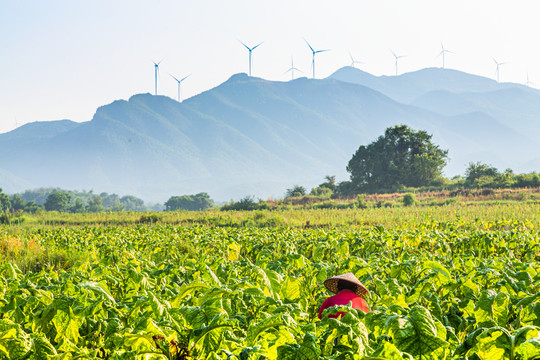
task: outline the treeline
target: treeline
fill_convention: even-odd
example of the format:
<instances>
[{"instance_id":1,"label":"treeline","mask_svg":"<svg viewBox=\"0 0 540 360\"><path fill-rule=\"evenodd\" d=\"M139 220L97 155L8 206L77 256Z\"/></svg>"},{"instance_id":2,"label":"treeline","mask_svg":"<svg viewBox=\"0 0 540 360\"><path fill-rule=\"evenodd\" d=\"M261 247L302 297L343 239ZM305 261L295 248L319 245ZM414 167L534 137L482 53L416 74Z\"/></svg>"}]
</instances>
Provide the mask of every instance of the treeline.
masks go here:
<instances>
[{"instance_id":1,"label":"treeline","mask_svg":"<svg viewBox=\"0 0 540 360\"><path fill-rule=\"evenodd\" d=\"M35 190L28 190L22 193L9 196L0 190L0 213L5 213L9 212L13 213L20 212L35 213L41 211L54 211L76 213L94 212L111 211L115 212L128 211L135 211L142 212L152 210L161 210L161 207L148 208L142 199L129 195L120 197L118 194L110 194L103 192L99 194L95 194L91 191L74 191L64 190L57 188L43 188Z\"/></svg>"}]
</instances>

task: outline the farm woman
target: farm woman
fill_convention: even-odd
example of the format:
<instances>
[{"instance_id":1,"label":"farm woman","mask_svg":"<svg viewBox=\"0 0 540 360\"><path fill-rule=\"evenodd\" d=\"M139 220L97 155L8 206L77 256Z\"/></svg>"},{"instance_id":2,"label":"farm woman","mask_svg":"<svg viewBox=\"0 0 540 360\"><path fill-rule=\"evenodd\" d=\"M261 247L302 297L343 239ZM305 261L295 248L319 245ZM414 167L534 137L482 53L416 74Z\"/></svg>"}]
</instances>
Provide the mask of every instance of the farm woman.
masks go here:
<instances>
[{"instance_id":1,"label":"farm woman","mask_svg":"<svg viewBox=\"0 0 540 360\"><path fill-rule=\"evenodd\" d=\"M352 307L358 309L362 310L367 313L370 310L364 298L369 293L368 289L350 272L348 273L328 278L324 282L326 289L335 294L324 301L319 310L319 319L321 319L323 311L328 308L337 305L346 305L351 303ZM334 315L328 315L328 317L337 318L344 315L344 312L339 312Z\"/></svg>"}]
</instances>

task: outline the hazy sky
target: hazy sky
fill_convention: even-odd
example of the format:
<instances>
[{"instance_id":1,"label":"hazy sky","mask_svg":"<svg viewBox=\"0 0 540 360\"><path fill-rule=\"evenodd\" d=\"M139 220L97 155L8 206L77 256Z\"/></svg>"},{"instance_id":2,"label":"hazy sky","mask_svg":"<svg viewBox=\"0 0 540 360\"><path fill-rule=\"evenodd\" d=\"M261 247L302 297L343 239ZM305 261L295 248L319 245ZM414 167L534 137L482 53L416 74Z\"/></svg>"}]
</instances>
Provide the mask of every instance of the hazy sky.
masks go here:
<instances>
[{"instance_id":1,"label":"hazy sky","mask_svg":"<svg viewBox=\"0 0 540 360\"><path fill-rule=\"evenodd\" d=\"M500 81L526 83L527 73L531 82L540 84L540 22L538 18L540 3L536 0L446 0L299 1L209 0L185 1L161 0L0 0L0 133L27 122L64 119L90 121L96 109L117 99L128 99L132 94L154 92L154 62L162 59L158 93L176 98L177 86L169 73L179 77L192 74L182 85L183 96L189 97L214 87L236 73L248 71L248 52L237 40L252 46L265 41L253 54L253 75L271 80L288 81L291 74L284 74L294 56L294 65L310 76L311 54L303 39L307 39L316 49L332 49L316 57L317 78L327 77L341 67L350 64L349 52L362 64L357 67L376 75L393 75L395 70L392 51L404 56L399 63L399 73L442 65L441 44L455 53L446 55L446 67L493 78L496 70L492 57L504 63L500 71Z\"/></svg>"}]
</instances>

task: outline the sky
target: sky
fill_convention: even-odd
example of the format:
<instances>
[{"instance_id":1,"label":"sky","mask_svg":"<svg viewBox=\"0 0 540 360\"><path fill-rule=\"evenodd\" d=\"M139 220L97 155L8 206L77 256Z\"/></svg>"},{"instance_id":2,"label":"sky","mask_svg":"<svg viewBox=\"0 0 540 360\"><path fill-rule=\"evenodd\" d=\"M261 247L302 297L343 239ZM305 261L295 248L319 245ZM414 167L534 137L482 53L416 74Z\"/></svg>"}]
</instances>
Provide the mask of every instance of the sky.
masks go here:
<instances>
[{"instance_id":1,"label":"sky","mask_svg":"<svg viewBox=\"0 0 540 360\"><path fill-rule=\"evenodd\" d=\"M248 52L239 41L251 46L263 42L253 53L253 76L276 81L290 81L291 57L295 66L305 73L297 76L311 76L311 54L305 39L316 49L329 49L316 57L316 78L325 78L340 68L351 64L349 53L359 62L356 67L378 76L395 74L395 61L392 51L401 56L398 69L401 73L442 66L441 43L449 51L445 58L445 67L496 79L496 66L493 59L507 63L500 68L500 82L530 82L540 85L540 22L538 18L540 3L536 0L446 0L338 0L334 1L304 0L226 0L175 0L0 0L0 134L29 122L68 119L79 122L91 120L97 108L119 99L129 99L133 94L154 92L154 62L161 61L158 82L158 94L177 98L177 84L170 74L178 78L190 75L182 84L182 98L188 98L215 87L237 73L248 72Z\"/></svg>"}]
</instances>

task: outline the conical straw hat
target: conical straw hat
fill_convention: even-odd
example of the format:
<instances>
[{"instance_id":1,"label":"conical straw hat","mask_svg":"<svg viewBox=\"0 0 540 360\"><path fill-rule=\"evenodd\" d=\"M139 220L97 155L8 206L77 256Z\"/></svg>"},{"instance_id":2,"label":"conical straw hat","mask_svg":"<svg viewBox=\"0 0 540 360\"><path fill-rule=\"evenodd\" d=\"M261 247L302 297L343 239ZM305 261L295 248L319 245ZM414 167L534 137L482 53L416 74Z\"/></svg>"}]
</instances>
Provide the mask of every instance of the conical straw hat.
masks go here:
<instances>
[{"instance_id":1,"label":"conical straw hat","mask_svg":"<svg viewBox=\"0 0 540 360\"><path fill-rule=\"evenodd\" d=\"M336 294L338 291L338 280L344 280L356 285L355 293L361 297L365 297L369 294L369 290L357 279L352 272L347 273L331 277L325 280L324 283L325 287L331 292Z\"/></svg>"}]
</instances>

